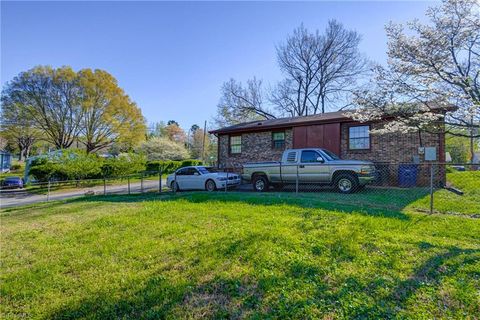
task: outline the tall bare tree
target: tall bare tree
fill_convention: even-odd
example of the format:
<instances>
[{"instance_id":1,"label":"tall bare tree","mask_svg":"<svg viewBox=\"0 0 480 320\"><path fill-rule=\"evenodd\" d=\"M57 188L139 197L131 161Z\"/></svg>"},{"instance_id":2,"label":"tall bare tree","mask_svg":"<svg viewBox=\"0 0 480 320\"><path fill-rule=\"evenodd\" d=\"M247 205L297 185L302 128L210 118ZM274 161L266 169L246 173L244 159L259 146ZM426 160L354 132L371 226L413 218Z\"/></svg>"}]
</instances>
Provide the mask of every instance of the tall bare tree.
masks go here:
<instances>
[{"instance_id":1,"label":"tall bare tree","mask_svg":"<svg viewBox=\"0 0 480 320\"><path fill-rule=\"evenodd\" d=\"M275 114L265 106L264 101L265 94L261 84L263 82L254 78L247 81L246 88L239 82L233 79L231 79L223 84L221 91L221 98L217 108L217 115L215 122L220 126L228 125L251 120L276 118Z\"/></svg>"},{"instance_id":2,"label":"tall bare tree","mask_svg":"<svg viewBox=\"0 0 480 320\"><path fill-rule=\"evenodd\" d=\"M320 34L318 30L314 33L310 33L303 25L294 30L293 34L287 38L286 42L277 47L277 55L280 68L286 76L286 80L280 82L272 94L271 100L281 112L296 116L300 116L319 113L323 113L328 109L338 109L348 105L346 96L355 86L358 80L366 70L367 61L360 53L358 48L361 38L357 32L347 30L338 21L330 20L324 33Z\"/></svg>"}]
</instances>

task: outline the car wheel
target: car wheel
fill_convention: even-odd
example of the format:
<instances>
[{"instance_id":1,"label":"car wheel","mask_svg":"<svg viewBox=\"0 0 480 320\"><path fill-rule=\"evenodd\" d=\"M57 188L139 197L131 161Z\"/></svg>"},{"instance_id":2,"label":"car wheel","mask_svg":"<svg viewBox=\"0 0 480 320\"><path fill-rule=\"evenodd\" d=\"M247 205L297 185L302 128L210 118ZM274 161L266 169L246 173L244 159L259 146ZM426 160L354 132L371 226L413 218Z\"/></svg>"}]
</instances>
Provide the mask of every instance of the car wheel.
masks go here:
<instances>
[{"instance_id":1,"label":"car wheel","mask_svg":"<svg viewBox=\"0 0 480 320\"><path fill-rule=\"evenodd\" d=\"M174 181L172 181L170 187L172 191L176 192L180 191L180 189L178 183L177 183Z\"/></svg>"},{"instance_id":2,"label":"car wheel","mask_svg":"<svg viewBox=\"0 0 480 320\"><path fill-rule=\"evenodd\" d=\"M252 182L254 191L259 192L261 192L268 191L268 187L269 187L267 178L264 176L255 176Z\"/></svg>"},{"instance_id":3,"label":"car wheel","mask_svg":"<svg viewBox=\"0 0 480 320\"><path fill-rule=\"evenodd\" d=\"M205 190L209 192L212 192L216 190L216 185L214 181L212 180L207 180L205 184Z\"/></svg>"},{"instance_id":4,"label":"car wheel","mask_svg":"<svg viewBox=\"0 0 480 320\"><path fill-rule=\"evenodd\" d=\"M358 181L357 179L354 175L350 174L342 174L338 175L335 181L335 186L340 193L348 194L357 191L358 187Z\"/></svg>"}]
</instances>

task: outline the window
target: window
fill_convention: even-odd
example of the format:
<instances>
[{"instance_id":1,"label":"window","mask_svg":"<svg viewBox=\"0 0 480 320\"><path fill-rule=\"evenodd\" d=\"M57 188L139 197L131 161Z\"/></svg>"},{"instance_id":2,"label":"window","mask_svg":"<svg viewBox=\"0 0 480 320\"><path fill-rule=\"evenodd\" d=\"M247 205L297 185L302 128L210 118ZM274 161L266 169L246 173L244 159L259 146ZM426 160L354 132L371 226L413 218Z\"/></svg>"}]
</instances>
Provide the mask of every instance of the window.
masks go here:
<instances>
[{"instance_id":1,"label":"window","mask_svg":"<svg viewBox=\"0 0 480 320\"><path fill-rule=\"evenodd\" d=\"M272 148L275 149L284 149L285 145L285 132L273 132L272 135Z\"/></svg>"},{"instance_id":2,"label":"window","mask_svg":"<svg viewBox=\"0 0 480 320\"><path fill-rule=\"evenodd\" d=\"M354 127L349 127L349 149L352 150L361 150L370 149L370 139L369 126L352 126Z\"/></svg>"},{"instance_id":3,"label":"window","mask_svg":"<svg viewBox=\"0 0 480 320\"><path fill-rule=\"evenodd\" d=\"M327 160L331 161L334 160L338 160L340 159L337 155L330 151L326 149L322 149L321 152L323 152L323 153Z\"/></svg>"},{"instance_id":4,"label":"window","mask_svg":"<svg viewBox=\"0 0 480 320\"><path fill-rule=\"evenodd\" d=\"M230 153L233 154L237 154L241 153L241 148L242 146L241 139L242 141L241 136L230 136Z\"/></svg>"},{"instance_id":5,"label":"window","mask_svg":"<svg viewBox=\"0 0 480 320\"><path fill-rule=\"evenodd\" d=\"M188 168L183 168L178 170L177 169L176 175L187 175Z\"/></svg>"},{"instance_id":6,"label":"window","mask_svg":"<svg viewBox=\"0 0 480 320\"><path fill-rule=\"evenodd\" d=\"M202 174L206 174L215 173L219 171L212 167L197 167L198 171Z\"/></svg>"},{"instance_id":7,"label":"window","mask_svg":"<svg viewBox=\"0 0 480 320\"><path fill-rule=\"evenodd\" d=\"M187 168L185 175L196 175L194 174L198 173L197 169L196 169L192 167L193 168Z\"/></svg>"},{"instance_id":8,"label":"window","mask_svg":"<svg viewBox=\"0 0 480 320\"><path fill-rule=\"evenodd\" d=\"M297 152L295 151L291 152L289 152L287 156L287 162L293 162L293 163L297 161Z\"/></svg>"},{"instance_id":9,"label":"window","mask_svg":"<svg viewBox=\"0 0 480 320\"><path fill-rule=\"evenodd\" d=\"M301 162L304 163L314 163L323 162L323 158L321 162L321 160L318 159L322 157L316 151L310 150L305 150L307 151L302 151L301 158Z\"/></svg>"}]
</instances>

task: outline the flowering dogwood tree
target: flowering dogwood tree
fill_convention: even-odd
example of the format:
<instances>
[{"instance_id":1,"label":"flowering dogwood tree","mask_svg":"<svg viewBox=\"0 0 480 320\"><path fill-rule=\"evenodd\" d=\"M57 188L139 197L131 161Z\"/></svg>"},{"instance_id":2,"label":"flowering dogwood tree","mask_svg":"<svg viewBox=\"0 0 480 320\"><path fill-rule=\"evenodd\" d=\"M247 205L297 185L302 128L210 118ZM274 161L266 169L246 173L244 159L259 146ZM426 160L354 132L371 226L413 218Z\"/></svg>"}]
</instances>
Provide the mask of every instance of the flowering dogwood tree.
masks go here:
<instances>
[{"instance_id":1,"label":"flowering dogwood tree","mask_svg":"<svg viewBox=\"0 0 480 320\"><path fill-rule=\"evenodd\" d=\"M378 132L410 132L414 131L443 132L470 138L472 158L474 142L480 136L480 5L476 0L444 0L440 6L430 8L426 14L430 21L427 25L415 20L405 25L390 23L386 28L388 39L388 67L375 66L375 76L367 90L360 90L355 93L355 102L359 108L349 114L356 120L369 121L388 116L395 120L386 123Z\"/></svg>"}]
</instances>

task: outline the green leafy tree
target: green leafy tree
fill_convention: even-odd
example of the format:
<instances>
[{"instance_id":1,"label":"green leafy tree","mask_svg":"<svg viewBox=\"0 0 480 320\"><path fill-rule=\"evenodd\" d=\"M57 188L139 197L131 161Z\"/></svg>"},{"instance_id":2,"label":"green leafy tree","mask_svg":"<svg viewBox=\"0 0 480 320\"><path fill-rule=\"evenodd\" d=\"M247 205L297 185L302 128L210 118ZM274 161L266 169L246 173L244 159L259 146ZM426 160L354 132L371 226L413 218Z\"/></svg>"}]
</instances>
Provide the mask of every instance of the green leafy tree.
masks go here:
<instances>
[{"instance_id":1,"label":"green leafy tree","mask_svg":"<svg viewBox=\"0 0 480 320\"><path fill-rule=\"evenodd\" d=\"M28 114L28 119L32 119L35 126L43 132L44 138L60 149L65 149L72 145L79 133L83 114L83 109L81 105L81 93L77 73L73 71L70 67L63 67L55 69L47 66L40 66L21 73L11 81L7 83L2 93L2 101L8 101L13 106L21 107L20 111Z\"/></svg>"},{"instance_id":2,"label":"green leafy tree","mask_svg":"<svg viewBox=\"0 0 480 320\"><path fill-rule=\"evenodd\" d=\"M41 137L41 133L34 125L31 117L24 106L13 103L6 99L2 99L1 126L1 135L6 141L17 148L19 152L19 160L21 161L28 158L34 145Z\"/></svg>"},{"instance_id":3,"label":"green leafy tree","mask_svg":"<svg viewBox=\"0 0 480 320\"><path fill-rule=\"evenodd\" d=\"M142 141L144 137L145 128L145 121L139 108L136 106L119 86L115 78L104 70L97 70L83 69L78 73L82 96L82 104L83 114L80 133L81 137L80 141L84 144L88 153L93 152L106 147L115 142L124 144L127 143L133 147Z\"/></svg>"},{"instance_id":4,"label":"green leafy tree","mask_svg":"<svg viewBox=\"0 0 480 320\"><path fill-rule=\"evenodd\" d=\"M70 67L53 68L46 66L39 66L20 74L7 84L2 92L2 110L8 106L14 109L13 114L21 115L24 120L32 124L31 126L41 131L43 138L59 149L66 149L72 146L74 142L80 142L84 144L88 153L104 148L116 142L126 145L131 149L144 139L145 122L140 110L118 85L116 79L105 71L85 69L78 72L73 71Z\"/></svg>"}]
</instances>

